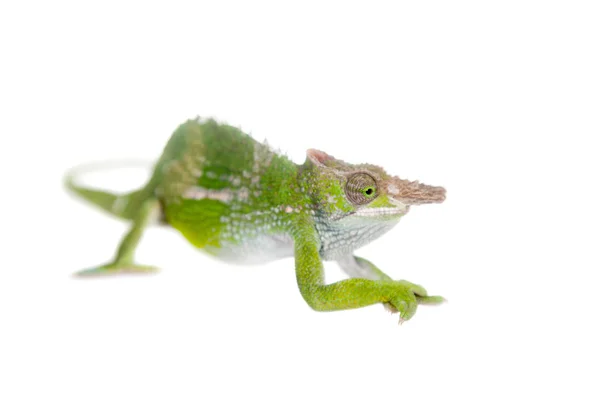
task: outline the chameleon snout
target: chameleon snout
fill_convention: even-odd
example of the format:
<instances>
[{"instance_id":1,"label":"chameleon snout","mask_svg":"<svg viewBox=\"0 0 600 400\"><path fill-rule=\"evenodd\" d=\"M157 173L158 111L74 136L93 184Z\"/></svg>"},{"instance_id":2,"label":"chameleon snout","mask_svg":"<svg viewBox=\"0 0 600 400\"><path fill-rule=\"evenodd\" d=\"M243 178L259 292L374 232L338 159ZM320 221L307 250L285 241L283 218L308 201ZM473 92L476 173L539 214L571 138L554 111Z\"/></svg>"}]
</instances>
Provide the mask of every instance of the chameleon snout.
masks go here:
<instances>
[{"instance_id":1,"label":"chameleon snout","mask_svg":"<svg viewBox=\"0 0 600 400\"><path fill-rule=\"evenodd\" d=\"M394 199L403 203L406 205L415 205L437 203L442 203L446 197L446 190L442 187L423 184L417 181L402 180L398 178L395 178L388 183L388 192Z\"/></svg>"}]
</instances>

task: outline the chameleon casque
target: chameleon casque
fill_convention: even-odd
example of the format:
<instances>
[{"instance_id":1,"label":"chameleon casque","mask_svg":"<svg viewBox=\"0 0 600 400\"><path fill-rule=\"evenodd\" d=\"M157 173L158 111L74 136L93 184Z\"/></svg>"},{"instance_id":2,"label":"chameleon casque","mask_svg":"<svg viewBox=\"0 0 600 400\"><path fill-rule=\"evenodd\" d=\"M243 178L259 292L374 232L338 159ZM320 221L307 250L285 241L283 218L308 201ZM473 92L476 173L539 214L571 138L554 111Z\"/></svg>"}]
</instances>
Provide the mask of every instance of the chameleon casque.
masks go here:
<instances>
[{"instance_id":1,"label":"chameleon casque","mask_svg":"<svg viewBox=\"0 0 600 400\"><path fill-rule=\"evenodd\" d=\"M66 175L66 185L71 191L116 216L131 221L131 228L123 238L112 263L78 272L77 276L94 276L110 274L155 272L157 268L135 264L134 252L145 228L151 223L158 221L176 228L193 245L223 260L234 263L262 263L286 257L294 257L297 282L301 294L310 307L319 311L344 310L382 303L391 311L400 313L400 321L408 320L415 314L418 304L440 304L445 300L439 296L429 296L421 286L402 280L393 280L369 261L354 255L355 250L381 236L398 223L412 205L444 202L446 189L402 179L389 175L380 167L368 164L349 164L316 149L308 149L306 161L298 165L234 127L209 119L196 119L183 123L173 133L145 186L130 193L119 195L86 187L77 183L77 168ZM329 284L324 283L323 260L335 261L352 278Z\"/></svg>"}]
</instances>

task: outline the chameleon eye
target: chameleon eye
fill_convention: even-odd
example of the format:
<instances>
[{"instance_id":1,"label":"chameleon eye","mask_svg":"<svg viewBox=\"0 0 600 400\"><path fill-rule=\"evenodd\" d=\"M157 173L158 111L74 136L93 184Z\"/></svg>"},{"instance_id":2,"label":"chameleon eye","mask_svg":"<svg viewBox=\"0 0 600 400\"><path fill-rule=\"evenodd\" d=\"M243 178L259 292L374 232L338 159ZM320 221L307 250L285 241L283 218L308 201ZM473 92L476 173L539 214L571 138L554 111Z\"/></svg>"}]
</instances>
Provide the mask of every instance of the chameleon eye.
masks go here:
<instances>
[{"instance_id":1,"label":"chameleon eye","mask_svg":"<svg viewBox=\"0 0 600 400\"><path fill-rule=\"evenodd\" d=\"M356 173L348 178L345 190L348 198L354 205L363 205L368 203L376 197L377 193L377 185L375 179L370 175L366 173Z\"/></svg>"}]
</instances>

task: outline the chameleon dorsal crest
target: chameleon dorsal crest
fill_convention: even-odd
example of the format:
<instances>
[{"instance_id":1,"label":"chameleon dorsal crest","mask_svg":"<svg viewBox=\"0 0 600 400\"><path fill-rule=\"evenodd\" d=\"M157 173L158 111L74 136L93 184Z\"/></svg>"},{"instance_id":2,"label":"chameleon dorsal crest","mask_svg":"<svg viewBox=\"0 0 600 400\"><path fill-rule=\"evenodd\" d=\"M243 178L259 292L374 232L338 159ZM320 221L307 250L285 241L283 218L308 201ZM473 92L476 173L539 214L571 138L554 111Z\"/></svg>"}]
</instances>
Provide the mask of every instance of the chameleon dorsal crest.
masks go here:
<instances>
[{"instance_id":1,"label":"chameleon dorsal crest","mask_svg":"<svg viewBox=\"0 0 600 400\"><path fill-rule=\"evenodd\" d=\"M334 157L320 150L314 149L308 149L306 153L307 155L308 160L309 160L314 164L318 166L325 166L326 161L331 161L336 159Z\"/></svg>"}]
</instances>

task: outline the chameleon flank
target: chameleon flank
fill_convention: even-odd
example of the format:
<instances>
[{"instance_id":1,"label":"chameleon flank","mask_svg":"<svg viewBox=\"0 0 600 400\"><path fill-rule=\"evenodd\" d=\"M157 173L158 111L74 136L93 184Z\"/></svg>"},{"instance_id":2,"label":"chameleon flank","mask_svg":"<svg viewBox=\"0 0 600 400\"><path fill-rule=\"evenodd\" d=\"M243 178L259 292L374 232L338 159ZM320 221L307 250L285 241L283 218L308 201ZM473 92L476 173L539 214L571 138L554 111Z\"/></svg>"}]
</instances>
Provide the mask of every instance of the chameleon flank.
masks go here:
<instances>
[{"instance_id":1,"label":"chameleon flank","mask_svg":"<svg viewBox=\"0 0 600 400\"><path fill-rule=\"evenodd\" d=\"M445 300L439 296L429 296L422 287L404 280L393 280L369 261L355 256L354 251L386 233L407 213L412 205L444 202L445 189L402 179L389 175L380 167L368 164L349 164L318 150L309 149L305 163L298 165L234 127L209 120L196 119L185 122L176 129L155 166L149 181L142 188L123 195L87 188L76 183L77 171L73 170L66 176L66 185L71 191L116 216L131 221L131 228L122 241L112 263L78 272L77 276L94 276L112 274L154 272L156 268L134 263L134 251L147 225L156 221L172 226L195 246L216 257L232 263L262 263L286 257L294 257L298 287L308 305L318 311L343 310L381 303L394 312L399 312L401 321L411 319L419 304L439 304ZM323 260L336 261L351 278L331 284L324 283Z\"/></svg>"}]
</instances>

